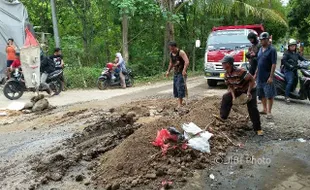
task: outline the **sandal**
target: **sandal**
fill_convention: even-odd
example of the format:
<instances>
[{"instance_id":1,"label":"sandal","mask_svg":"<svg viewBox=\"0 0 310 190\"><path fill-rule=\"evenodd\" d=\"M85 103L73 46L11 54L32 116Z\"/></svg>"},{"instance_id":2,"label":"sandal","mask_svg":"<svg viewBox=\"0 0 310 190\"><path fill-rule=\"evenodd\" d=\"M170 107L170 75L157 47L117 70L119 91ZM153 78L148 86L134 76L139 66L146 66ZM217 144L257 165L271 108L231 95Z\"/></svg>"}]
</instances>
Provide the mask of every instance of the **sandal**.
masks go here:
<instances>
[{"instance_id":1,"label":"sandal","mask_svg":"<svg viewBox=\"0 0 310 190\"><path fill-rule=\"evenodd\" d=\"M263 111L258 112L262 115L266 115L268 114L264 111Z\"/></svg>"}]
</instances>

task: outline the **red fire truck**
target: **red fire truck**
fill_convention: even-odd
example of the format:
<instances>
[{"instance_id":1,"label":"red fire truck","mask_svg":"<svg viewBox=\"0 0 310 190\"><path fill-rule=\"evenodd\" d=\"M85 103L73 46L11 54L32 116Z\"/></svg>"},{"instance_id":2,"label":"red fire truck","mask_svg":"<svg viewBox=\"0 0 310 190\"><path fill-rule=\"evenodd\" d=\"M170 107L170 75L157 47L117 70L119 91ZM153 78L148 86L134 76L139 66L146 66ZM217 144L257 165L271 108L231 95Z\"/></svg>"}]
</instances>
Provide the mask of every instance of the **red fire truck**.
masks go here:
<instances>
[{"instance_id":1,"label":"red fire truck","mask_svg":"<svg viewBox=\"0 0 310 190\"><path fill-rule=\"evenodd\" d=\"M243 25L241 26L226 26L214 27L211 33L208 38L205 56L205 78L207 79L208 85L212 87L216 86L218 82L224 80L224 71L222 65L219 61L226 55L232 55L235 60L235 66L240 67L247 62L245 55L247 50L251 45L247 37L250 32L254 32L258 34L258 35L264 31L263 25Z\"/></svg>"}]
</instances>

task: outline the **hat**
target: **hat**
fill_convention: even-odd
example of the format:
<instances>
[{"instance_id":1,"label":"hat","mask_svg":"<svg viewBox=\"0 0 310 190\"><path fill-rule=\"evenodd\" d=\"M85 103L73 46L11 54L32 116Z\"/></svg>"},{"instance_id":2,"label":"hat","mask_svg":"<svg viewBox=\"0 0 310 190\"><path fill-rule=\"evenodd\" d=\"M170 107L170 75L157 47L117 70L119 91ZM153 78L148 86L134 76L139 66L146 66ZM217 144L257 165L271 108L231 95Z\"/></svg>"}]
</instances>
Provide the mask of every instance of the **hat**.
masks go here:
<instances>
[{"instance_id":1,"label":"hat","mask_svg":"<svg viewBox=\"0 0 310 190\"><path fill-rule=\"evenodd\" d=\"M234 58L230 55L225 55L223 59L219 61L222 63L228 63L233 64L234 62Z\"/></svg>"},{"instance_id":2,"label":"hat","mask_svg":"<svg viewBox=\"0 0 310 190\"><path fill-rule=\"evenodd\" d=\"M259 39L261 40L265 39L269 39L270 37L269 33L268 32L264 32L260 34Z\"/></svg>"}]
</instances>

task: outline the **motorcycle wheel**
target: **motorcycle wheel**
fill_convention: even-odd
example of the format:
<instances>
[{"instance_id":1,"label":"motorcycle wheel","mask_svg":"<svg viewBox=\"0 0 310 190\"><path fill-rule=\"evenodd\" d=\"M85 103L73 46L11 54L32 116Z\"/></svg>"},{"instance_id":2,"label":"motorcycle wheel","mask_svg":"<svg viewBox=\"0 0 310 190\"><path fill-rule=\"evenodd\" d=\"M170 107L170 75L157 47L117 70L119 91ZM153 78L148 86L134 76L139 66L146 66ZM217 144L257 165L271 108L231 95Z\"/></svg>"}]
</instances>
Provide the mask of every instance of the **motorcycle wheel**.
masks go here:
<instances>
[{"instance_id":1,"label":"motorcycle wheel","mask_svg":"<svg viewBox=\"0 0 310 190\"><path fill-rule=\"evenodd\" d=\"M55 95L57 95L61 93L62 89L62 82L59 80L55 80L57 81L52 81L54 82L50 83L50 87L54 94Z\"/></svg>"},{"instance_id":2,"label":"motorcycle wheel","mask_svg":"<svg viewBox=\"0 0 310 190\"><path fill-rule=\"evenodd\" d=\"M108 81L105 79L100 79L97 81L97 85L98 89L103 90L105 90L108 86Z\"/></svg>"},{"instance_id":3,"label":"motorcycle wheel","mask_svg":"<svg viewBox=\"0 0 310 190\"><path fill-rule=\"evenodd\" d=\"M127 85L126 83L127 87L132 87L134 84L134 78L133 77L129 75L128 78Z\"/></svg>"},{"instance_id":4,"label":"motorcycle wheel","mask_svg":"<svg viewBox=\"0 0 310 190\"><path fill-rule=\"evenodd\" d=\"M9 82L8 82L4 85L3 92L6 98L10 99L11 100L16 100L18 99L23 95L24 91L23 87L17 82L11 82L13 81Z\"/></svg>"}]
</instances>

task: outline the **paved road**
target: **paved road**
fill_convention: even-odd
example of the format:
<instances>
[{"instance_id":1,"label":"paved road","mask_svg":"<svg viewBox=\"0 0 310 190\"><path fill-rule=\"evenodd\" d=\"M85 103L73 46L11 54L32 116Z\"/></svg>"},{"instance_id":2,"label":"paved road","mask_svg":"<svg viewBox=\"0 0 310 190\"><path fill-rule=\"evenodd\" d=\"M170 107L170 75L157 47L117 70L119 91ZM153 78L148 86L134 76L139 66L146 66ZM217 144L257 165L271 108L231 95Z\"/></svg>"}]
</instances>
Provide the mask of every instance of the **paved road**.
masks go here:
<instances>
[{"instance_id":1,"label":"paved road","mask_svg":"<svg viewBox=\"0 0 310 190\"><path fill-rule=\"evenodd\" d=\"M85 102L95 100L104 100L115 97L123 95L135 93L140 92L151 91L155 90L158 94L172 93L172 82L165 82L155 83L144 86L129 88L125 89L112 89L101 91L96 89L80 90L71 90L64 92L57 96L49 98L50 103L55 106L61 106L73 104L79 102ZM201 77L196 77L188 80L188 88L190 89L205 83L205 80ZM0 108L4 108L11 104L13 101L9 100L4 96L2 92L2 88L0 87L1 92L0 93ZM27 92L19 99L14 102L26 102L35 94L31 92ZM282 57L282 53L278 52L278 67L280 64L280 60ZM207 85L203 86L207 89Z\"/></svg>"},{"instance_id":2,"label":"paved road","mask_svg":"<svg viewBox=\"0 0 310 190\"><path fill-rule=\"evenodd\" d=\"M143 86L135 87L124 89L120 89L118 88L105 90L101 91L96 89L80 90L71 90L63 92L57 96L47 98L51 104L55 106L63 106L72 104L80 102L84 102L96 100L104 100L115 97L123 95L141 92L151 91L151 92L155 91L159 93L166 93L164 92L172 93L172 81L167 82L162 82L150 84ZM2 92L0 94L0 108L5 108L13 102L25 102L29 101L34 94L33 92L26 92L20 99L15 101L9 100L4 96ZM205 84L206 89L207 86L203 77L196 77L188 79L188 88L190 89L200 85Z\"/></svg>"}]
</instances>

